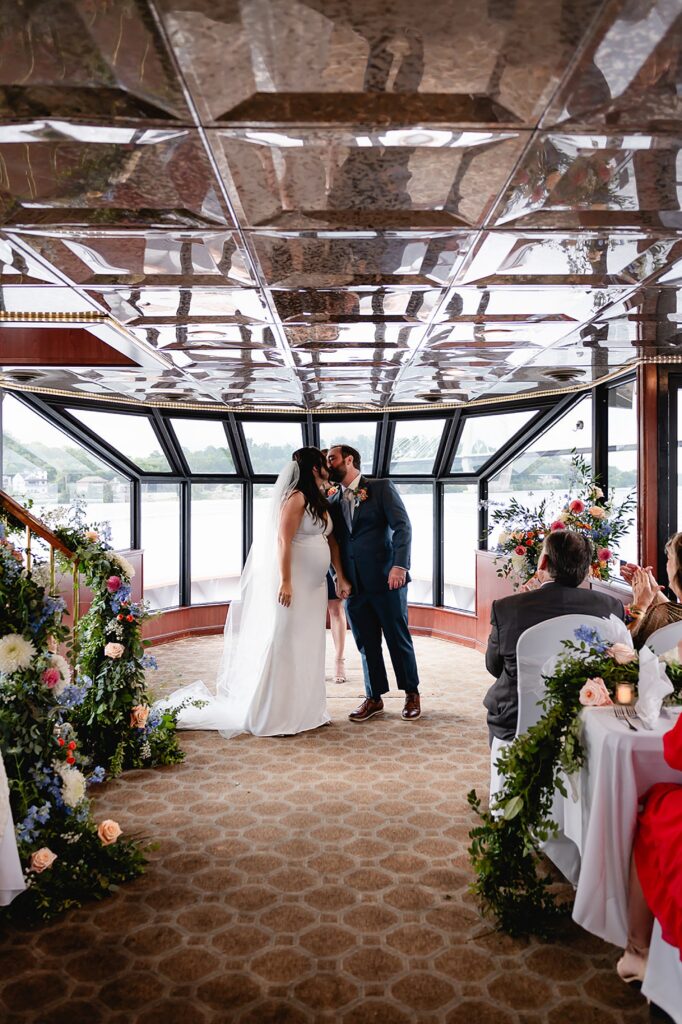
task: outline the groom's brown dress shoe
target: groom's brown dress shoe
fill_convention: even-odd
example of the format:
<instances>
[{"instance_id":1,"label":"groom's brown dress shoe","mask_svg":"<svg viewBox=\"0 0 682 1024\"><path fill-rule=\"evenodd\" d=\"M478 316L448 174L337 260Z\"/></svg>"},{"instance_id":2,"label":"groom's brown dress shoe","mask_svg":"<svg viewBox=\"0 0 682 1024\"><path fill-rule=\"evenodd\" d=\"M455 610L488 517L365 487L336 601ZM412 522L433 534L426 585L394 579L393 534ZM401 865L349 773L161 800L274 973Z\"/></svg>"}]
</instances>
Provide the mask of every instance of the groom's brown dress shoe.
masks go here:
<instances>
[{"instance_id":1,"label":"groom's brown dress shoe","mask_svg":"<svg viewBox=\"0 0 682 1024\"><path fill-rule=\"evenodd\" d=\"M366 698L359 707L349 714L349 719L354 722L364 722L377 715L383 714L384 710L383 699Z\"/></svg>"},{"instance_id":2,"label":"groom's brown dress shoe","mask_svg":"<svg viewBox=\"0 0 682 1024\"><path fill-rule=\"evenodd\" d=\"M405 703L402 712L402 718L405 720L415 720L419 718L421 714L420 700L420 696L418 692L407 692L405 698Z\"/></svg>"}]
</instances>

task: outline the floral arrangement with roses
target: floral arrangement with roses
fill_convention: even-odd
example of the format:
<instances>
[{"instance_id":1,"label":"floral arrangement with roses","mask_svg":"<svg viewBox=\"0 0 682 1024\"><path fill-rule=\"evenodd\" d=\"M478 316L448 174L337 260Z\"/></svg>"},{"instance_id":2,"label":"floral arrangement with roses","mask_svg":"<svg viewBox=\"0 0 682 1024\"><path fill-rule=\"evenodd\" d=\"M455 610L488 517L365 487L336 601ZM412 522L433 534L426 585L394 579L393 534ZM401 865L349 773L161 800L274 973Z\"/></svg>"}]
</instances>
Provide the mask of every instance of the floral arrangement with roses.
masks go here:
<instances>
[{"instance_id":1,"label":"floral arrangement with roses","mask_svg":"<svg viewBox=\"0 0 682 1024\"><path fill-rule=\"evenodd\" d=\"M611 578L611 570L617 560L618 542L628 531L633 522L632 513L637 504L632 494L620 503L616 503L614 490L607 498L592 475L591 466L574 451L571 462L574 484L573 493L565 494L561 500L544 498L535 508L527 508L514 497L505 508L495 508L490 515L490 532L497 526L503 526L496 545L499 554L497 575L511 580L515 589L527 583L535 577L544 539L549 533L559 530L569 530L580 533L589 539L592 549L591 576L603 580Z\"/></svg>"},{"instance_id":2,"label":"floral arrangement with roses","mask_svg":"<svg viewBox=\"0 0 682 1024\"><path fill-rule=\"evenodd\" d=\"M123 838L120 824L109 819L96 822L88 793L93 785L103 782L105 771L90 755L74 722L92 687L92 680L54 651L55 645L66 640L68 632L62 621L64 601L49 595L35 573L25 570L21 551L5 536L5 525L0 521L0 605L4 610L0 627L0 745L9 786L11 810L27 888L2 914L26 918L49 918L88 899L102 899L119 884L141 874L146 860L137 843Z\"/></svg>"},{"instance_id":3,"label":"floral arrangement with roses","mask_svg":"<svg viewBox=\"0 0 682 1024\"><path fill-rule=\"evenodd\" d=\"M574 640L564 642L564 652L544 668L546 693L542 702L543 714L539 721L502 751L497 761L505 782L493 809L483 810L475 789L468 794L468 801L481 822L470 831L469 855L477 878L472 887L484 912L495 917L500 928L511 935L534 934L546 936L570 910L570 902L557 900L550 877L540 870L540 843L555 833L551 810L556 789L566 796L565 780L580 768L586 756L580 741L580 714L584 706L604 706L612 703L619 683L627 683L636 688L640 674L639 656L623 623L612 616L598 632L586 626L575 631ZM674 690L666 702L682 703L682 664L662 658Z\"/></svg>"}]
</instances>

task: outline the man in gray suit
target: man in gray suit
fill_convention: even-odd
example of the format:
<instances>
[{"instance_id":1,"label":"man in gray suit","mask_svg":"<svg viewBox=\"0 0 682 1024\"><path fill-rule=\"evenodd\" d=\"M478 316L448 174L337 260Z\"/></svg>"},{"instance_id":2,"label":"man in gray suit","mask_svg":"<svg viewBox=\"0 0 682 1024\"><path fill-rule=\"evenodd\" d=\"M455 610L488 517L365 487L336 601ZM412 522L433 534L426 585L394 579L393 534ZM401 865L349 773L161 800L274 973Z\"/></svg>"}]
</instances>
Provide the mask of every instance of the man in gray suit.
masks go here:
<instances>
[{"instance_id":1,"label":"man in gray suit","mask_svg":"<svg viewBox=\"0 0 682 1024\"><path fill-rule=\"evenodd\" d=\"M586 579L592 559L592 544L585 536L569 530L558 530L548 534L537 568L549 576L549 580L537 589L494 601L491 610L491 628L486 655L486 668L490 674L499 677L487 692L483 702L486 708L490 742L494 757L500 743L514 740L517 724L518 706L516 650L518 639L525 630L545 620L568 614L582 614L600 617L615 615L623 620L624 606L617 598L588 589L579 589L579 585Z\"/></svg>"}]
</instances>

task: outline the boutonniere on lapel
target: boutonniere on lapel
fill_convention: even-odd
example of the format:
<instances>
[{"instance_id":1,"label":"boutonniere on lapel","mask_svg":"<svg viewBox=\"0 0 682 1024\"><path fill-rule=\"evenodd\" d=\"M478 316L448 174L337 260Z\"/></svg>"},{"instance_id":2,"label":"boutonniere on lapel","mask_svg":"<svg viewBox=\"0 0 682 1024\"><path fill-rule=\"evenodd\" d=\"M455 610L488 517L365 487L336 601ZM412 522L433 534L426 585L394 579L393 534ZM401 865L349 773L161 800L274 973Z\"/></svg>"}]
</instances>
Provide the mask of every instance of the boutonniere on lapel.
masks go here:
<instances>
[{"instance_id":1,"label":"boutonniere on lapel","mask_svg":"<svg viewBox=\"0 0 682 1024\"><path fill-rule=\"evenodd\" d=\"M333 486L328 489L325 496L329 499L333 497L338 493L339 489L337 486Z\"/></svg>"},{"instance_id":2,"label":"boutonniere on lapel","mask_svg":"<svg viewBox=\"0 0 682 1024\"><path fill-rule=\"evenodd\" d=\"M354 510L357 510L360 504L367 500L369 495L367 487L359 487L356 491L354 501Z\"/></svg>"}]
</instances>

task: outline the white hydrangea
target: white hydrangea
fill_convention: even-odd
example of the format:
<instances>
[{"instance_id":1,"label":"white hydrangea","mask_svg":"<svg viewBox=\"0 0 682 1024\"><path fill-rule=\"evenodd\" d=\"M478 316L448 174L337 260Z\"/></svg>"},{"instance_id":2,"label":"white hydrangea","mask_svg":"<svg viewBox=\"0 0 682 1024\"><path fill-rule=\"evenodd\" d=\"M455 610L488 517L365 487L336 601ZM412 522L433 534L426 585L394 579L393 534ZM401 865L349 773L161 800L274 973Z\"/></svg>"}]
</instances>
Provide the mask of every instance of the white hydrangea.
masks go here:
<instances>
[{"instance_id":1,"label":"white hydrangea","mask_svg":"<svg viewBox=\"0 0 682 1024\"><path fill-rule=\"evenodd\" d=\"M84 797L86 792L86 779L79 769L70 767L64 764L58 764L56 769L62 780L62 798L65 804L70 807L74 807L78 805Z\"/></svg>"},{"instance_id":2,"label":"white hydrangea","mask_svg":"<svg viewBox=\"0 0 682 1024\"><path fill-rule=\"evenodd\" d=\"M36 654L36 649L33 643L19 634L13 633L6 635L0 639L0 672L10 674L27 668Z\"/></svg>"},{"instance_id":3,"label":"white hydrangea","mask_svg":"<svg viewBox=\"0 0 682 1024\"><path fill-rule=\"evenodd\" d=\"M125 557L118 553L114 552L111 556L111 561L118 565L122 572L129 580L133 579L136 573L135 569L129 561Z\"/></svg>"},{"instance_id":4,"label":"white hydrangea","mask_svg":"<svg viewBox=\"0 0 682 1024\"><path fill-rule=\"evenodd\" d=\"M54 687L53 691L56 696L61 695L66 688L70 685L72 676L71 668L65 658L57 654L50 655L52 665L59 671L61 678L59 683Z\"/></svg>"}]
</instances>

